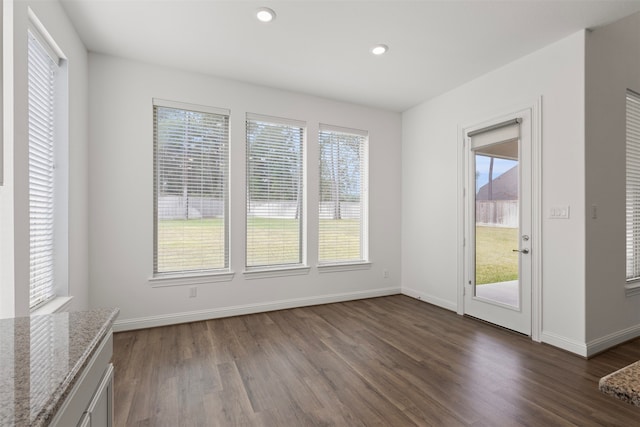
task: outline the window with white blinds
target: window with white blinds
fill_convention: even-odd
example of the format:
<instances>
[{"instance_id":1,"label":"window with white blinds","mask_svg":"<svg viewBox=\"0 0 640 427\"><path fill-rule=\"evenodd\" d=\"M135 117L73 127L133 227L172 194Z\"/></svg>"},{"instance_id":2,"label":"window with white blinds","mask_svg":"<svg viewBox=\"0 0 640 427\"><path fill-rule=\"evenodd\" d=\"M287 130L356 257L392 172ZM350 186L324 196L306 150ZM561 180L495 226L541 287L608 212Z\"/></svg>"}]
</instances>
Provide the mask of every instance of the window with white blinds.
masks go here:
<instances>
[{"instance_id":1,"label":"window with white blinds","mask_svg":"<svg viewBox=\"0 0 640 427\"><path fill-rule=\"evenodd\" d=\"M640 280L640 94L627 90L626 103L626 277L628 281Z\"/></svg>"},{"instance_id":2,"label":"window with white blinds","mask_svg":"<svg viewBox=\"0 0 640 427\"><path fill-rule=\"evenodd\" d=\"M268 267L300 265L304 263L303 239L304 173L303 153L305 144L306 124L298 121L247 114L246 125L247 158L246 245L246 267Z\"/></svg>"},{"instance_id":3,"label":"window with white blinds","mask_svg":"<svg viewBox=\"0 0 640 427\"><path fill-rule=\"evenodd\" d=\"M40 41L39 36L30 30L28 34L28 96L29 182L30 246L30 305L32 309L55 297L54 221L55 213L55 195L54 160L56 129L56 80L59 74L59 58L52 56L50 48Z\"/></svg>"},{"instance_id":4,"label":"window with white blinds","mask_svg":"<svg viewBox=\"0 0 640 427\"><path fill-rule=\"evenodd\" d=\"M366 132L320 124L319 133L320 196L319 201L319 264L328 264L362 262L367 261L367 145L368 137Z\"/></svg>"},{"instance_id":5,"label":"window with white blinds","mask_svg":"<svg viewBox=\"0 0 640 427\"><path fill-rule=\"evenodd\" d=\"M228 213L229 114L228 110L179 103L154 99L154 204L155 232L154 275L169 274L202 273L229 268Z\"/></svg>"}]
</instances>

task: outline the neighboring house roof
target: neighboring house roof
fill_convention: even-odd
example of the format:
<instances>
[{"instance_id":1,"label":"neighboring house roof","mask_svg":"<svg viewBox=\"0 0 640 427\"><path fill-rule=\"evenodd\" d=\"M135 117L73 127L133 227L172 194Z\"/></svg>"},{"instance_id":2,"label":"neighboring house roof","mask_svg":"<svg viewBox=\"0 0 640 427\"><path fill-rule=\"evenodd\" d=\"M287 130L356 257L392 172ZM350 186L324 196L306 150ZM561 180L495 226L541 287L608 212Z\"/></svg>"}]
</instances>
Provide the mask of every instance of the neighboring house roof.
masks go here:
<instances>
[{"instance_id":1,"label":"neighboring house roof","mask_svg":"<svg viewBox=\"0 0 640 427\"><path fill-rule=\"evenodd\" d=\"M499 176L493 179L493 186L492 190L493 196L491 200L518 200L518 166L516 165ZM479 189L476 196L476 200L489 200L489 184L487 183Z\"/></svg>"}]
</instances>

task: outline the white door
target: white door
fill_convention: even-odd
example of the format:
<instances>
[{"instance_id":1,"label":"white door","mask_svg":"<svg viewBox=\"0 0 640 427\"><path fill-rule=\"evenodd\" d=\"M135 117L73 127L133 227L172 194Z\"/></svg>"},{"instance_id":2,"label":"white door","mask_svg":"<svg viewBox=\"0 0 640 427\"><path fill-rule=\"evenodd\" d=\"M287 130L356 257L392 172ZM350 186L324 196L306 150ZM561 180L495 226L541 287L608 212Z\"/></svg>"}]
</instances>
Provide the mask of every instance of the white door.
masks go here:
<instances>
[{"instance_id":1,"label":"white door","mask_svg":"<svg viewBox=\"0 0 640 427\"><path fill-rule=\"evenodd\" d=\"M464 314L525 334L531 335L532 235L532 167L532 130L530 110L526 110L465 130L465 168L466 172L465 205L465 259Z\"/></svg>"}]
</instances>

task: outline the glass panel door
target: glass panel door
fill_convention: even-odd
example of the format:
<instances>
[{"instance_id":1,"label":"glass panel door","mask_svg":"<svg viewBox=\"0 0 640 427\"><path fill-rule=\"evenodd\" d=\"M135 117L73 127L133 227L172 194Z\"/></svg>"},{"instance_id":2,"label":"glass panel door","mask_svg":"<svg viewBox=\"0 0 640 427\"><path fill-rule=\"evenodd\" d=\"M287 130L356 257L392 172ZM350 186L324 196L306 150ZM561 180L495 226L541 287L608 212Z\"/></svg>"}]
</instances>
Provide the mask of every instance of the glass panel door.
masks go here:
<instances>
[{"instance_id":1,"label":"glass panel door","mask_svg":"<svg viewBox=\"0 0 640 427\"><path fill-rule=\"evenodd\" d=\"M518 308L520 304L519 271L519 252L520 242L519 219L519 170L518 139L480 147L473 150L473 156L475 168L475 264L474 296L485 300Z\"/></svg>"},{"instance_id":2,"label":"glass panel door","mask_svg":"<svg viewBox=\"0 0 640 427\"><path fill-rule=\"evenodd\" d=\"M485 127L466 131L464 165L465 200L464 217L464 258L463 267L464 281L461 286L464 314L525 334L530 336L532 321L532 253L536 248L532 239L532 143L531 110L522 110L495 120L495 125L485 121Z\"/></svg>"}]
</instances>

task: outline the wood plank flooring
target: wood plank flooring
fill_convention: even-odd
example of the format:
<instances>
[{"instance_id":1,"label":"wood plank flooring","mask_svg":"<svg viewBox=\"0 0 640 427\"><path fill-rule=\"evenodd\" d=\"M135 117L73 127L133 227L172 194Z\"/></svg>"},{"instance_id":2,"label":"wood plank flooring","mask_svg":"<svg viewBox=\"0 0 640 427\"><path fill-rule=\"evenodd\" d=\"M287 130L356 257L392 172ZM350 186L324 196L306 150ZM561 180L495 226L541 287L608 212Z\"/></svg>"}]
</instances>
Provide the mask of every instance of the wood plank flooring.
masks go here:
<instances>
[{"instance_id":1,"label":"wood plank flooring","mask_svg":"<svg viewBox=\"0 0 640 427\"><path fill-rule=\"evenodd\" d=\"M640 359L640 338L587 360L511 332L399 295L379 298L242 316L115 334L114 348L115 382L115 426L429 426L640 426L640 409L598 392L598 378Z\"/></svg>"}]
</instances>

